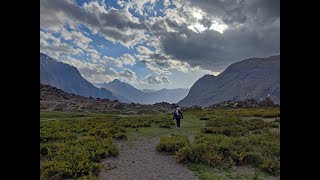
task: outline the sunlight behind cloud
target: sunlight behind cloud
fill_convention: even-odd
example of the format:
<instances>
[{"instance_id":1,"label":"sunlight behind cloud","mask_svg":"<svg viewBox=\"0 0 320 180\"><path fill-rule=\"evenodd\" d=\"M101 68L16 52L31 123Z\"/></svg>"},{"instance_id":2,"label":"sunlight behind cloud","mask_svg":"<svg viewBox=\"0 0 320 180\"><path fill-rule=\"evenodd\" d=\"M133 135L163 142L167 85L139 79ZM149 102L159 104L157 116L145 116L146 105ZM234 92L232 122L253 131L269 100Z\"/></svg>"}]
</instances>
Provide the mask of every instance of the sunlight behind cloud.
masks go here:
<instances>
[{"instance_id":1,"label":"sunlight behind cloud","mask_svg":"<svg viewBox=\"0 0 320 180\"><path fill-rule=\"evenodd\" d=\"M216 21L214 21L210 28L211 29L212 29L219 32L219 33L223 34L223 32L229 27L227 25L220 23Z\"/></svg>"},{"instance_id":2,"label":"sunlight behind cloud","mask_svg":"<svg viewBox=\"0 0 320 180\"><path fill-rule=\"evenodd\" d=\"M208 18L211 22L212 23L210 27L206 27L202 24L198 22L196 22L193 24L188 26L188 28L198 33L200 33L204 31L210 29L208 30L213 30L217 31L222 34L223 34L224 30L225 30L229 27L227 25L218 21L211 17L208 17L208 15L202 11L200 10L195 10L195 8L192 12L192 16L198 20L199 21L200 21L204 18Z\"/></svg>"},{"instance_id":3,"label":"sunlight behind cloud","mask_svg":"<svg viewBox=\"0 0 320 180\"><path fill-rule=\"evenodd\" d=\"M199 11L195 11L193 12L192 13L192 14L195 18L200 19L202 19L203 16L201 12Z\"/></svg>"},{"instance_id":4,"label":"sunlight behind cloud","mask_svg":"<svg viewBox=\"0 0 320 180\"><path fill-rule=\"evenodd\" d=\"M216 21L214 22L213 23L210 28L207 28L202 25L203 24L198 23L198 22L192 25L188 26L188 28L198 33L200 33L204 31L209 29L212 30L218 31L219 33L223 34L223 33L228 27L227 25L219 23Z\"/></svg>"}]
</instances>

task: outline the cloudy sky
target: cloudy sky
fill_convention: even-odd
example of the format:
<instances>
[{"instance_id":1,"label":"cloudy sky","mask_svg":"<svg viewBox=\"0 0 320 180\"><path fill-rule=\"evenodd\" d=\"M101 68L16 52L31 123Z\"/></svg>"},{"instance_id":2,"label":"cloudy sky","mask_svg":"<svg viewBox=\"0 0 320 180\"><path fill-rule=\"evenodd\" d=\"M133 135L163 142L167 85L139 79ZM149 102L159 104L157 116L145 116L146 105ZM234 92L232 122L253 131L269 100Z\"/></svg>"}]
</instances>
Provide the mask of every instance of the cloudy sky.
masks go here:
<instances>
[{"instance_id":1,"label":"cloudy sky","mask_svg":"<svg viewBox=\"0 0 320 180\"><path fill-rule=\"evenodd\" d=\"M274 0L101 0L97 1L75 0L40 0L40 51L58 60L75 66L86 79L93 83L109 82L116 78L128 83L140 89L183 88L190 88L196 80L206 74L218 74L231 64L242 59L253 57L266 57L280 53L280 0Z\"/></svg>"}]
</instances>

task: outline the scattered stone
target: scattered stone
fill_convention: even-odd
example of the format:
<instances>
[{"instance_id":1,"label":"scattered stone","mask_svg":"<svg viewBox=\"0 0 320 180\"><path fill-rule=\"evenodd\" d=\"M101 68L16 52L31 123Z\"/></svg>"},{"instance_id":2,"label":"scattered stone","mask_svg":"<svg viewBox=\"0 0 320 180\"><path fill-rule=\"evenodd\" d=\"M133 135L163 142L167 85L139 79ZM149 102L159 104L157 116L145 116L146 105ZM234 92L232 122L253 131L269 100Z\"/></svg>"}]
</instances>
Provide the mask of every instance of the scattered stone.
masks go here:
<instances>
[{"instance_id":1,"label":"scattered stone","mask_svg":"<svg viewBox=\"0 0 320 180\"><path fill-rule=\"evenodd\" d=\"M235 108L247 108L264 107L273 107L278 106L280 105L276 105L271 99L272 98L266 97L265 99L259 102L256 101L258 100L252 99L247 99L236 101L231 101L233 100L226 101L209 106L209 108L217 108L222 107L226 108L230 107Z\"/></svg>"}]
</instances>

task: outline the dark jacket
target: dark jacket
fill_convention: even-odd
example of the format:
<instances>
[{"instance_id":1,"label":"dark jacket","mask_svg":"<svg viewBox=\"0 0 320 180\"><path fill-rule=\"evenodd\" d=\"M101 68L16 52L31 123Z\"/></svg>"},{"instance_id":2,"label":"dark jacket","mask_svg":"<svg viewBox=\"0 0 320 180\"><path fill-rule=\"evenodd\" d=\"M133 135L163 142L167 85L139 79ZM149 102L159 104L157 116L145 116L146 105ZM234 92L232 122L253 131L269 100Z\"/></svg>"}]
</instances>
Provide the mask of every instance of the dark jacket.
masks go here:
<instances>
[{"instance_id":1,"label":"dark jacket","mask_svg":"<svg viewBox=\"0 0 320 180\"><path fill-rule=\"evenodd\" d=\"M179 116L175 116L175 110L173 114L173 119L175 119L182 118L183 120L183 115L181 111L179 109L178 112Z\"/></svg>"}]
</instances>

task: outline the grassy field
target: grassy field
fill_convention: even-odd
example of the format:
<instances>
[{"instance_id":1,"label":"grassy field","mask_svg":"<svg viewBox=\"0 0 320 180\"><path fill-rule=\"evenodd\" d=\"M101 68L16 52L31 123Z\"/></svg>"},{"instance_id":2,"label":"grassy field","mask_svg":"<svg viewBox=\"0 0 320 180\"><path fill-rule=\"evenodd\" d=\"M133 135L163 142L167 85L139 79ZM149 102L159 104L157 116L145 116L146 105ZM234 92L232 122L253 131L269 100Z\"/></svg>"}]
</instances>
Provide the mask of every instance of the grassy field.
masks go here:
<instances>
[{"instance_id":1,"label":"grassy field","mask_svg":"<svg viewBox=\"0 0 320 180\"><path fill-rule=\"evenodd\" d=\"M226 177L230 179L263 179L271 175L276 176L280 175L280 135L279 131L280 125L280 108L253 108L251 109L222 109L200 110L184 110L184 118L181 123L181 129L175 128L171 115L157 114L150 116L120 116L115 114L72 112L40 112L40 157L41 179L68 179L72 178L83 179L95 179L101 167L100 160L110 156L117 156L118 151L114 145L115 141L131 139L142 136L147 137L161 137L160 143L155 148L159 151L167 151L172 153L179 162L184 163L202 179L222 179ZM232 168L243 166L253 167L254 173L239 173ZM269 122L258 119L250 119L241 117L250 117L279 118L275 121Z\"/></svg>"}]
</instances>

